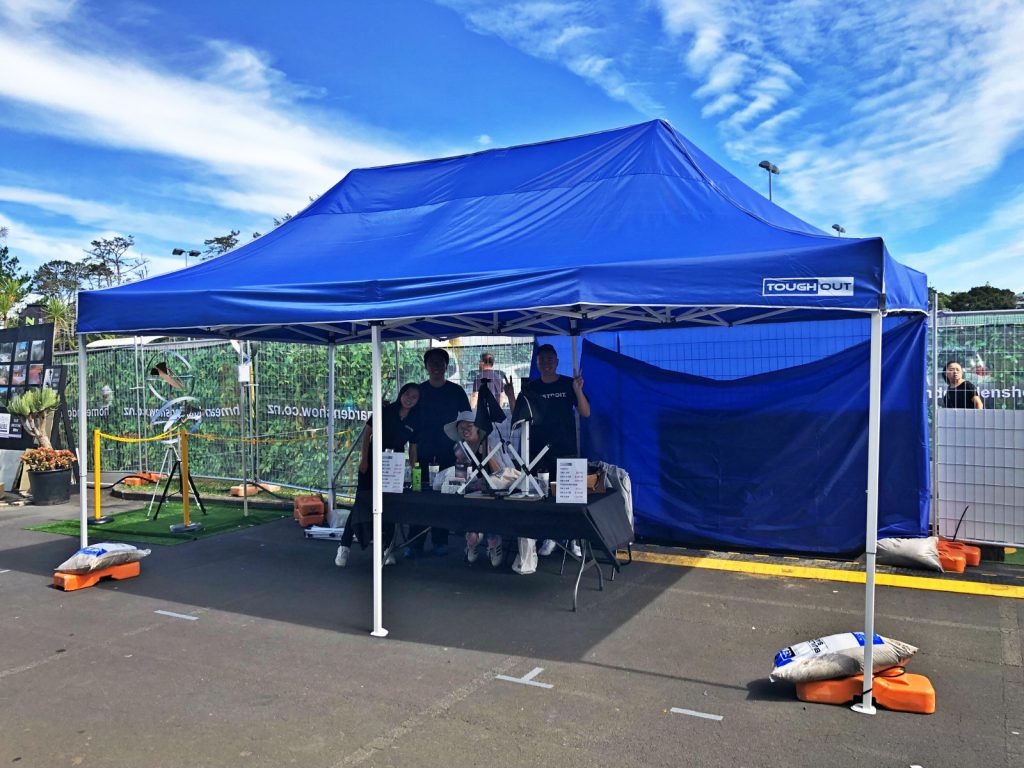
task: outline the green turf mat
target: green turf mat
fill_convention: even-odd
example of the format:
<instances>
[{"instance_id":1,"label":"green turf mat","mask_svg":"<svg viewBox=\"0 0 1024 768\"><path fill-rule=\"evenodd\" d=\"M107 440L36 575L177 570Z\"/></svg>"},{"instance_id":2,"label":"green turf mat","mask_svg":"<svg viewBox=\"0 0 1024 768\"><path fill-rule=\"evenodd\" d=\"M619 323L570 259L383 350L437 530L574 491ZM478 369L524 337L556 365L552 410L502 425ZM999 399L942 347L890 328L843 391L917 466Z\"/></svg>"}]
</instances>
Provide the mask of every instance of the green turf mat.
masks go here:
<instances>
[{"instance_id":1,"label":"green turf mat","mask_svg":"<svg viewBox=\"0 0 1024 768\"><path fill-rule=\"evenodd\" d=\"M1007 563L1017 565L1024 565L1024 548L1021 548L1008 548L1003 560ZM1016 551L1010 552L1011 549Z\"/></svg>"},{"instance_id":2,"label":"green turf mat","mask_svg":"<svg viewBox=\"0 0 1024 768\"><path fill-rule=\"evenodd\" d=\"M182 504L166 502L156 520L147 520L145 508L115 514L113 521L103 525L90 527L89 536L91 541L105 540L152 544L171 545L212 536L231 531L243 529L291 516L291 511L282 509L249 509L249 517L243 517L243 510L237 506L205 504L208 515L204 515L195 504L190 505L190 518L192 522L201 522L204 530L185 533L170 533L169 526L183 522ZM78 519L58 521L31 527L27 530L52 533L78 537L80 528Z\"/></svg>"}]
</instances>

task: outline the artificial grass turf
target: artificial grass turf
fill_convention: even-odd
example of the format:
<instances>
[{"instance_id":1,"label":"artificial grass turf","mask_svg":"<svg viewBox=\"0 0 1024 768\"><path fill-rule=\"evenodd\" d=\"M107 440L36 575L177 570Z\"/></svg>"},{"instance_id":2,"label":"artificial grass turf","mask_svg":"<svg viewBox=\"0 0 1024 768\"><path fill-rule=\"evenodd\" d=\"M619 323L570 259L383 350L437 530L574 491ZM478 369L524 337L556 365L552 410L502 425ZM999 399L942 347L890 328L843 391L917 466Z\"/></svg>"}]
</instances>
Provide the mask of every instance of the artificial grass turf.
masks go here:
<instances>
[{"instance_id":1,"label":"artificial grass turf","mask_svg":"<svg viewBox=\"0 0 1024 768\"><path fill-rule=\"evenodd\" d=\"M89 535L90 541L110 540L136 544L140 543L166 545L171 545L213 536L231 531L243 529L291 516L291 511L284 509L260 509L250 508L248 517L243 517L242 507L228 505L206 504L207 515L203 514L195 503L190 505L190 521L203 523L203 530L184 533L171 533L169 526L183 523L183 512L181 503L165 502L156 520L146 519L146 507L116 514L113 521L107 524L90 526ZM79 519L56 521L28 528L30 530L78 537L80 533Z\"/></svg>"}]
</instances>

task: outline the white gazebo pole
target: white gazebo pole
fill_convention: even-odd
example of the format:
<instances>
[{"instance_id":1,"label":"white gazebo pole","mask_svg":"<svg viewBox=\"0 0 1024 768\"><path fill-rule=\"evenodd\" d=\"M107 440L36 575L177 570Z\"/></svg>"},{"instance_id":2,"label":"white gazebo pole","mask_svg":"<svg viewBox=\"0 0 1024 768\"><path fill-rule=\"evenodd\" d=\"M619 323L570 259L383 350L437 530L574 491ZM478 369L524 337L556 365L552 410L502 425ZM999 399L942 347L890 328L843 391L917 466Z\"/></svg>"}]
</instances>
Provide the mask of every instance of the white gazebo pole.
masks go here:
<instances>
[{"instance_id":1,"label":"white gazebo pole","mask_svg":"<svg viewBox=\"0 0 1024 768\"><path fill-rule=\"evenodd\" d=\"M383 508L382 501L382 394L381 371L381 325L375 322L371 327L372 355L372 443L373 457L372 466L373 478L372 505L373 553L373 627L371 635L378 637L387 637L388 631L382 626L382 578L383 574L382 519Z\"/></svg>"},{"instance_id":2,"label":"white gazebo pole","mask_svg":"<svg viewBox=\"0 0 1024 768\"><path fill-rule=\"evenodd\" d=\"M87 485L88 463L87 408L87 364L85 334L78 334L78 437L80 516L80 545L82 549L88 546L88 498Z\"/></svg>"},{"instance_id":3,"label":"white gazebo pole","mask_svg":"<svg viewBox=\"0 0 1024 768\"><path fill-rule=\"evenodd\" d=\"M876 710L872 702L875 581L878 518L881 385L882 314L881 310L871 313L868 433L868 460L866 534L866 571L864 649L864 677L862 701L852 706L854 710L866 714L874 714Z\"/></svg>"},{"instance_id":4,"label":"white gazebo pole","mask_svg":"<svg viewBox=\"0 0 1024 768\"><path fill-rule=\"evenodd\" d=\"M335 470L335 364L336 344L332 340L328 346L328 405L327 430L328 434L327 453L327 482L328 496L327 503L328 519L332 521L335 501L335 488L334 484Z\"/></svg>"},{"instance_id":5,"label":"white gazebo pole","mask_svg":"<svg viewBox=\"0 0 1024 768\"><path fill-rule=\"evenodd\" d=\"M572 367L573 377L579 374L578 341L578 336L577 321L572 319L571 323L572 333L571 339L572 361ZM580 419L578 411L574 410L575 433L576 439L576 452L578 456L581 451L580 428Z\"/></svg>"}]
</instances>

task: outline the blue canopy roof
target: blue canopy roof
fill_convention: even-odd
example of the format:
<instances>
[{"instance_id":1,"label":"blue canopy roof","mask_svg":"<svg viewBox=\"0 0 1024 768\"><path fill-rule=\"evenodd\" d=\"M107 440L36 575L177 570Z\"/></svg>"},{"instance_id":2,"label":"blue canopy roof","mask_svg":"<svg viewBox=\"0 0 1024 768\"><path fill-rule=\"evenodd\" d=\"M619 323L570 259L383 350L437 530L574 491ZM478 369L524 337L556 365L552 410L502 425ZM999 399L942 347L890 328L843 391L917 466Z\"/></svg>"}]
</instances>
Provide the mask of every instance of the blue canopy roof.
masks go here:
<instances>
[{"instance_id":1,"label":"blue canopy roof","mask_svg":"<svg viewBox=\"0 0 1024 768\"><path fill-rule=\"evenodd\" d=\"M367 340L369 323L382 320L384 339L486 334L527 335L848 316L882 307L891 311L927 311L926 276L892 260L880 238L837 239L791 215L739 181L662 120L588 135L450 158L353 171L301 213L268 234L218 258L175 272L79 296L78 332L155 333L314 342Z\"/></svg>"}]
</instances>

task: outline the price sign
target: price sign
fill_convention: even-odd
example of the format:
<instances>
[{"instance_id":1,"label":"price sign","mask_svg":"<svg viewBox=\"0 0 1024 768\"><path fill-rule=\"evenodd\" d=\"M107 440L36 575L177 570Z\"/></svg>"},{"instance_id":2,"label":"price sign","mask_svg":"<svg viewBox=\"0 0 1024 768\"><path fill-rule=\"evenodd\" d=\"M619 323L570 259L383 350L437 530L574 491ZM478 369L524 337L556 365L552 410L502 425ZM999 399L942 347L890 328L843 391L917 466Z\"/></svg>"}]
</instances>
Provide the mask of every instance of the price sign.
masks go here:
<instances>
[{"instance_id":1,"label":"price sign","mask_svg":"<svg viewBox=\"0 0 1024 768\"><path fill-rule=\"evenodd\" d=\"M382 492L389 493L402 493L404 488L404 474L406 455L403 453L385 452L381 454L382 480Z\"/></svg>"},{"instance_id":2,"label":"price sign","mask_svg":"<svg viewBox=\"0 0 1024 768\"><path fill-rule=\"evenodd\" d=\"M557 483L556 494L556 503L586 504L587 498L587 459L558 459L556 474Z\"/></svg>"}]
</instances>

